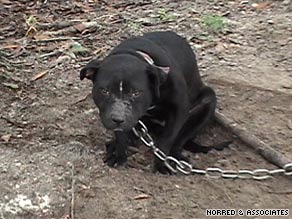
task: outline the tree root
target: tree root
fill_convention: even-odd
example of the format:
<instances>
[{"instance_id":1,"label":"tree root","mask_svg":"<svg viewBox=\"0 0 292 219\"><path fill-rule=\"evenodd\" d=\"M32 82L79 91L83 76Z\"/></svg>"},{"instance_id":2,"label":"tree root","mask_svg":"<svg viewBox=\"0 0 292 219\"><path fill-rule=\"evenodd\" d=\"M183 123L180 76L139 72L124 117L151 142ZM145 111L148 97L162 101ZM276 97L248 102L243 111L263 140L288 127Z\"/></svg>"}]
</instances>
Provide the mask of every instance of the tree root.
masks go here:
<instances>
[{"instance_id":1,"label":"tree root","mask_svg":"<svg viewBox=\"0 0 292 219\"><path fill-rule=\"evenodd\" d=\"M291 159L288 158L281 153L277 151L261 140L259 139L255 136L247 132L246 129L241 127L233 121L227 118L221 113L217 111L215 113L215 118L218 123L222 125L236 135L245 143L250 147L252 148L264 158L268 161L272 163L281 168L283 168L285 164L290 163L292 162Z\"/></svg>"}]
</instances>

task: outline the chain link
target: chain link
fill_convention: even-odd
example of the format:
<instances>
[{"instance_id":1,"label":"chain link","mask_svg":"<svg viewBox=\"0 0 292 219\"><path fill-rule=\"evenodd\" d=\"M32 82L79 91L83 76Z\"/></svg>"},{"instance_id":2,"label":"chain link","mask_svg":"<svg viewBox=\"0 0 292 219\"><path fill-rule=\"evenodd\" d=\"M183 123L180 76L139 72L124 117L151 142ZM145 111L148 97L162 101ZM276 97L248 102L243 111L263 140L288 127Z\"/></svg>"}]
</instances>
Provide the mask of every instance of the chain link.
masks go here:
<instances>
[{"instance_id":1,"label":"chain link","mask_svg":"<svg viewBox=\"0 0 292 219\"><path fill-rule=\"evenodd\" d=\"M292 163L288 163L282 168L271 170L266 169L262 169L246 170L247 169L239 170L222 170L221 168L213 167L209 167L205 169L199 169L195 168L189 163L183 160L179 160L172 156L168 156L161 150L155 146L153 139L148 132L147 128L143 122L139 120L137 126L133 130L134 134L148 147L152 149L155 156L162 161L165 165L172 173L176 173L180 172L181 173L187 175L193 174L204 175L210 178L246 179L262 180L270 178L274 176L279 175L292 176Z\"/></svg>"}]
</instances>

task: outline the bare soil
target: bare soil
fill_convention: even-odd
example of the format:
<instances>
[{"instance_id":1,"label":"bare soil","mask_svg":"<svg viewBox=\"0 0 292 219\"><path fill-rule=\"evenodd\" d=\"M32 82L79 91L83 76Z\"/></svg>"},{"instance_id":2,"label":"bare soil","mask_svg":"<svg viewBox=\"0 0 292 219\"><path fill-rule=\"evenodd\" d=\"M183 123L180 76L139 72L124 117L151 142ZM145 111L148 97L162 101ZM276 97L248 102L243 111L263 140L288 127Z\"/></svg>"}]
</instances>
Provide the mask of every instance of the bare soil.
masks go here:
<instances>
[{"instance_id":1,"label":"bare soil","mask_svg":"<svg viewBox=\"0 0 292 219\"><path fill-rule=\"evenodd\" d=\"M89 60L95 57L103 58L117 43L128 37L156 30L173 30L187 38L197 54L201 73L205 81L215 89L218 95L219 110L265 142L292 159L292 2L288 1L207 1L201 0L191 1L149 0L127 1L83 1L79 0L61 1L24 1L0 0L0 81L1 109L0 126L0 219L17 218L74 218L80 219L103 218L174 218L208 218L205 214L206 209L290 209L290 216L283 218L292 218L292 178L280 176L263 181L249 180L214 179L198 175L187 176L155 174L151 172L152 153L143 146L130 159L128 169L112 169L103 164L104 144L111 136L103 127L98 117L98 113L90 96L91 82L79 82L79 70ZM211 152L207 154L187 154L196 168L216 167L235 170L241 169L276 168L242 143L220 125L213 123L199 138L200 142L207 145L234 139L230 148L220 152ZM228 25L218 33L204 25L203 16L208 14L223 16ZM267 218L257 216L243 217L235 216L231 218Z\"/></svg>"}]
</instances>

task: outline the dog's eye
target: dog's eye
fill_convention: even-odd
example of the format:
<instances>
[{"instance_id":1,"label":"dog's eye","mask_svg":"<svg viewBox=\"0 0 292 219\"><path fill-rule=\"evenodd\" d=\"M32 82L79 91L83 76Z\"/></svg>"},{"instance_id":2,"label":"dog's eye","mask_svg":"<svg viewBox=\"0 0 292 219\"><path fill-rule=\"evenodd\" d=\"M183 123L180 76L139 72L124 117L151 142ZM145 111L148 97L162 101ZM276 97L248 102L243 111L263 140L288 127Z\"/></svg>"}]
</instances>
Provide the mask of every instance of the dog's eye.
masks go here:
<instances>
[{"instance_id":1,"label":"dog's eye","mask_svg":"<svg viewBox=\"0 0 292 219\"><path fill-rule=\"evenodd\" d=\"M101 94L105 95L109 95L110 93L108 89L104 88L100 88L100 90Z\"/></svg>"},{"instance_id":2,"label":"dog's eye","mask_svg":"<svg viewBox=\"0 0 292 219\"><path fill-rule=\"evenodd\" d=\"M131 94L132 97L138 97L143 93L140 91L132 91Z\"/></svg>"}]
</instances>

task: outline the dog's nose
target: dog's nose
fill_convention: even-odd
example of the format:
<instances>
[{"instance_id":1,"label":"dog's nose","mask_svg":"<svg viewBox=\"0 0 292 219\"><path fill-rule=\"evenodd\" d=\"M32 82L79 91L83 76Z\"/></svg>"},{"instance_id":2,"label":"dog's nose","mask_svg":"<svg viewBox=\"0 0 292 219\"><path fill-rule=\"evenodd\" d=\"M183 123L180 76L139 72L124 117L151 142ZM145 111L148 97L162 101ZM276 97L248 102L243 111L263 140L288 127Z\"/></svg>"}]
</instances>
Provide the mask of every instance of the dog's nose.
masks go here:
<instances>
[{"instance_id":1,"label":"dog's nose","mask_svg":"<svg viewBox=\"0 0 292 219\"><path fill-rule=\"evenodd\" d=\"M121 117L115 116L111 116L112 121L115 123L119 125L124 122L124 119Z\"/></svg>"}]
</instances>

